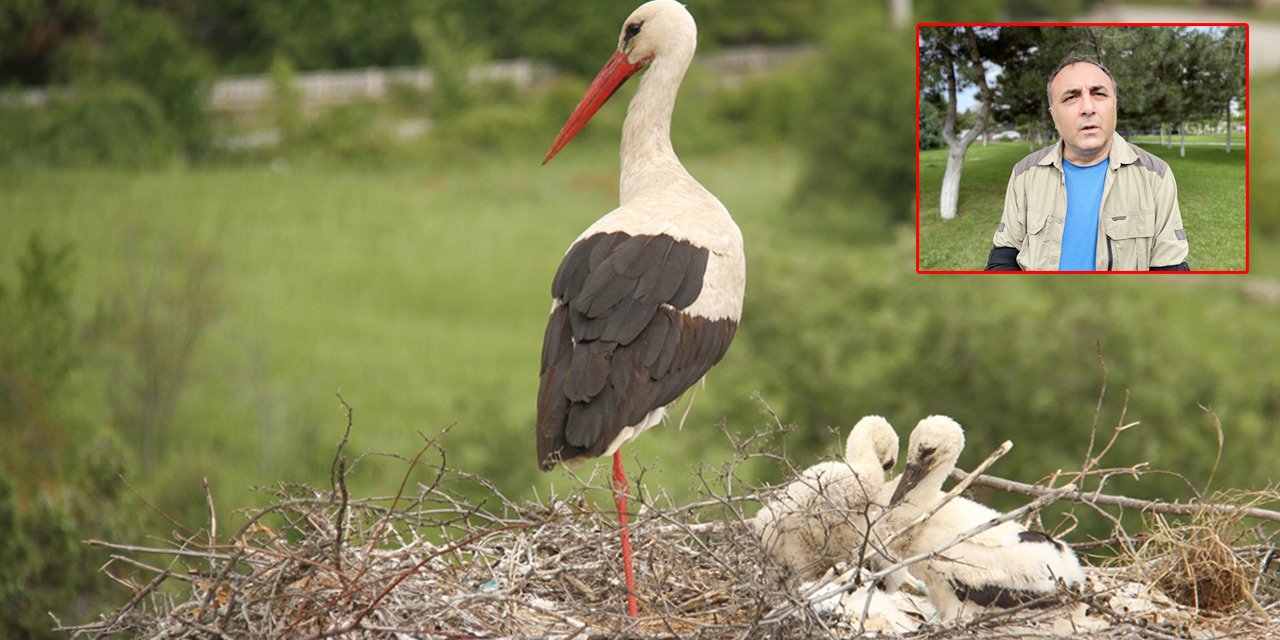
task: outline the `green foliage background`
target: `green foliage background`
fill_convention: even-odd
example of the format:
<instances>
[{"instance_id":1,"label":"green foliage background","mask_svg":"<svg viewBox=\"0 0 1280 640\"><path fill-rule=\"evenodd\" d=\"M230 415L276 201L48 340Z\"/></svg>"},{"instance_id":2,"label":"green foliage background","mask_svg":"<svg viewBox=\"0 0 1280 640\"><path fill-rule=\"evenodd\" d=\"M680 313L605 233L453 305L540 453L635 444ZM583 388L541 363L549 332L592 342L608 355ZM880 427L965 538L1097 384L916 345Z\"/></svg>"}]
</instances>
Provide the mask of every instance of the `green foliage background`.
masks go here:
<instances>
[{"instance_id":1,"label":"green foliage background","mask_svg":"<svg viewBox=\"0 0 1280 640\"><path fill-rule=\"evenodd\" d=\"M69 45L103 25L100 9L130 7L121 24L153 25L125 46L78 50L84 65L66 66L76 48L28 59L20 74L3 48L5 78L23 82L66 81L80 88L39 109L4 103L0 132L0 484L0 586L4 637L54 637L47 611L75 624L132 596L96 571L108 558L81 539L181 539L207 528L205 479L225 533L257 499L251 488L283 481L326 485L333 451L347 422L335 393L356 408L350 450L409 455L442 428L450 465L489 477L509 496L547 495L565 476L535 471L531 435L538 355L553 272L569 241L617 202L617 140L627 87L551 165L539 167L542 152L611 48L630 2L577 14L564 3L384 3L357 17L335 2L296 15L275 3L166 3L162 27L152 5L87 0L57 4ZM840 434L865 413L885 414L904 433L927 413L951 413L968 428L967 466L1007 437L1018 445L996 471L1027 482L1080 461L1101 383L1100 347L1110 383L1099 422L1104 430L1122 420L1142 422L1112 454L1119 465L1146 460L1204 484L1216 443L1206 406L1222 421L1226 445L1214 485L1256 489L1273 483L1280 470L1269 456L1280 421L1275 249L1280 215L1280 125L1258 117L1252 136L1252 254L1249 276L1158 278L923 276L914 273L911 30L885 29L883 15L842 3L797 2L778 14L757 3L694 2L705 51L726 43L810 41L818 51L785 69L729 86L695 64L682 91L672 137L689 170L723 200L743 227L749 258L748 303L737 342L698 393L681 433L669 424L628 448L629 465L646 469L638 489L686 498L697 490L689 471L728 459L729 440L773 425L758 396L791 427L781 447L801 466L831 454ZM464 65L423 58L424 46L464 42L462 61L530 52L580 73L526 91L500 84L461 84L449 103L403 89L392 100L308 114L283 91L260 118L282 134L278 146L235 152L211 150L209 141L236 129L215 119L192 125L185 87L204 86L215 71L270 71L279 87L299 70L345 63ZM371 458L350 481L354 494L388 494L399 484L401 467ZM1115 490L1176 500L1192 495L1184 483L1151 477ZM510 12L462 20L460 30L414 28L415 20L501 6ZM1280 77L1254 77L1252 98L1263 114L1280 102ZM437 123L422 139L401 139L394 128L406 118ZM783 479L780 465L744 469L752 483ZM1002 15L994 1L971 10ZM173 70L127 69L164 62Z\"/></svg>"}]
</instances>

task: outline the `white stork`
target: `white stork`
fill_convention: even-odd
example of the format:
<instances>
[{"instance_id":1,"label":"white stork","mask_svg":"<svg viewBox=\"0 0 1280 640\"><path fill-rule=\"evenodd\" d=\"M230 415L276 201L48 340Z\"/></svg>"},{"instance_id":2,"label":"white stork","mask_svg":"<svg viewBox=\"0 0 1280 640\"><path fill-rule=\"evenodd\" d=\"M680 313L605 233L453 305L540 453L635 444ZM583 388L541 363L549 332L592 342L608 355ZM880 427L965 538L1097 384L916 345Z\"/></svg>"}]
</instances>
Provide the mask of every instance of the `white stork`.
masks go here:
<instances>
[{"instance_id":1,"label":"white stork","mask_svg":"<svg viewBox=\"0 0 1280 640\"><path fill-rule=\"evenodd\" d=\"M782 496L762 508L752 521L766 552L802 580L812 580L839 562L864 560L859 557L870 521L868 514L876 516L875 500L883 491L885 475L896 463L899 447L898 436L889 423L881 416L868 416L861 419L851 431L846 441L845 460L819 463L806 469L787 486Z\"/></svg>"},{"instance_id":2,"label":"white stork","mask_svg":"<svg viewBox=\"0 0 1280 640\"><path fill-rule=\"evenodd\" d=\"M721 202L689 175L676 156L670 141L671 119L679 87L696 49L696 24L686 9L674 0L654 0L641 5L625 21L615 53L603 67L547 152L544 164L557 154L627 78L646 68L628 110L622 131L619 206L585 230L567 251L552 283L553 304L544 339L537 417L537 453L540 469L608 454L614 456L614 490L620 525L630 616L637 615L625 502L628 492L618 447L663 420L667 408L723 357L736 331L746 283L742 234Z\"/></svg>"},{"instance_id":3,"label":"white stork","mask_svg":"<svg viewBox=\"0 0 1280 640\"><path fill-rule=\"evenodd\" d=\"M1012 520L982 532L912 567L912 571L925 582L930 600L942 619L953 619L976 611L1016 607L1056 592L1059 584L1073 585L1084 581L1084 573L1075 554L1069 547L1045 533L1029 530ZM931 416L921 421L910 435L905 469L889 502L891 506L882 526L893 531L909 524L938 503L944 494L940 490L964 447L964 434L959 424L947 416ZM999 516L999 512L971 500L957 497L894 542L891 549L904 557L934 550L958 535Z\"/></svg>"}]
</instances>

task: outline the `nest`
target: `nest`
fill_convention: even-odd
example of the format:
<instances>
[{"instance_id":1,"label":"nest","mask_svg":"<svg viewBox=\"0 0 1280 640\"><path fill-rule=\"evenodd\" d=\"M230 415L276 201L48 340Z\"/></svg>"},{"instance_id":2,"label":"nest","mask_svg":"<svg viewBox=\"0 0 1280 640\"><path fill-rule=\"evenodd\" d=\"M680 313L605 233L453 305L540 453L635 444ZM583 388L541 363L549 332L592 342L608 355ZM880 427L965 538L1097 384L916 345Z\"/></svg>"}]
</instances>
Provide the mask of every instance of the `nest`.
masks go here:
<instances>
[{"instance_id":1,"label":"nest","mask_svg":"<svg viewBox=\"0 0 1280 640\"><path fill-rule=\"evenodd\" d=\"M1224 614L1245 606L1261 611L1261 605L1253 594L1262 584L1265 568L1269 565L1271 548L1247 547L1243 546L1254 534L1241 511L1224 513L1206 512L1198 513L1186 521L1175 521L1158 513L1149 517L1148 536L1136 555L1136 565L1154 567L1157 577L1155 581L1162 591L1177 603L1208 612ZM1260 493L1235 495L1220 494L1215 501L1254 507L1275 494Z\"/></svg>"},{"instance_id":2,"label":"nest","mask_svg":"<svg viewBox=\"0 0 1280 640\"><path fill-rule=\"evenodd\" d=\"M627 618L616 521L605 479L581 477L567 493L519 504L506 498L490 481L447 466L443 449L432 438L413 459L405 460L402 491L392 496L355 498L347 490L347 477L360 465L390 463L386 457L336 458L329 489L283 484L265 490L268 506L245 513L246 521L231 535L220 538L214 518L203 532L157 548L93 540L113 553L105 571L132 592L121 608L86 624L59 628L75 637L201 638L254 637L329 638L634 637L776 638L854 637L863 632L857 598L831 598L853 590L856 584L802 585L769 560L747 518L778 490L743 487L734 470L753 454L736 442L738 454L722 468L696 471L703 495L690 504L675 504L663 495L638 495L631 528L641 617ZM1124 537L1135 551L1102 568L1091 568L1086 588L1058 594L1057 607L1025 607L946 624L923 621L911 638L1034 637L1134 638L1279 637L1280 587L1269 567L1275 548L1268 532L1254 522L1260 503L1280 496L1269 494L1199 510L1189 519L1155 516L1149 532ZM1087 612L1091 625L1064 630L1051 619L1070 607ZM1101 510L1100 494L1077 493L1067 497ZM1047 486L1025 485L1028 495L1063 494ZM1015 484L985 475L986 485Z\"/></svg>"}]
</instances>

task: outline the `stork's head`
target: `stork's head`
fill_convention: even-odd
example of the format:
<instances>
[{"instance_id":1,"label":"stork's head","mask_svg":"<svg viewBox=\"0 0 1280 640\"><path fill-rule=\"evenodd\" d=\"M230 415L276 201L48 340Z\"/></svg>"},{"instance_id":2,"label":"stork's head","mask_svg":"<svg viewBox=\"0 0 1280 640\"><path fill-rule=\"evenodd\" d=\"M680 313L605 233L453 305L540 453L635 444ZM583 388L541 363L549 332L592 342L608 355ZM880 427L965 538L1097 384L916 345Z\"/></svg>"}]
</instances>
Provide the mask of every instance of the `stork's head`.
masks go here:
<instances>
[{"instance_id":1,"label":"stork's head","mask_svg":"<svg viewBox=\"0 0 1280 640\"><path fill-rule=\"evenodd\" d=\"M543 161L543 165L557 154L585 125L599 108L607 101L626 80L659 59L684 66L692 59L696 46L696 25L692 17L682 4L673 0L652 0L637 8L624 22L619 38L617 49L594 79L583 98L557 136Z\"/></svg>"},{"instance_id":2,"label":"stork's head","mask_svg":"<svg viewBox=\"0 0 1280 640\"><path fill-rule=\"evenodd\" d=\"M625 55L627 62L642 68L658 56L691 59L696 45L696 25L692 17L682 4L673 0L652 0L638 7L625 21L619 37L617 53Z\"/></svg>"},{"instance_id":3,"label":"stork's head","mask_svg":"<svg viewBox=\"0 0 1280 640\"><path fill-rule=\"evenodd\" d=\"M899 502L918 485L922 490L935 491L939 490L946 476L955 465L964 446L964 435L961 426L951 418L941 415L928 417L920 421L910 435L905 468L890 502L891 507Z\"/></svg>"},{"instance_id":4,"label":"stork's head","mask_svg":"<svg viewBox=\"0 0 1280 640\"><path fill-rule=\"evenodd\" d=\"M857 460L865 460L866 465L873 462L886 473L895 466L899 449L899 439L895 431L887 420L880 416L865 416L851 430L847 440L845 458L850 465L855 465Z\"/></svg>"}]
</instances>

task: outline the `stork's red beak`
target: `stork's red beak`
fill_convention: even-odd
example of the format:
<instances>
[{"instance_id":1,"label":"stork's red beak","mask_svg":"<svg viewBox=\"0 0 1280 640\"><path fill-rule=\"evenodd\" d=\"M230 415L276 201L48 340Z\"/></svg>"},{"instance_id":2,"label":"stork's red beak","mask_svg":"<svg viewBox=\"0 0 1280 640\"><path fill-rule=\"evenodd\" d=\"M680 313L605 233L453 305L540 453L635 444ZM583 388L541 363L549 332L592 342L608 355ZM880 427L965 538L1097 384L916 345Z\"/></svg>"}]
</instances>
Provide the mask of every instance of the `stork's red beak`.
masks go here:
<instances>
[{"instance_id":1,"label":"stork's red beak","mask_svg":"<svg viewBox=\"0 0 1280 640\"><path fill-rule=\"evenodd\" d=\"M628 61L626 53L617 50L599 72L582 99L555 139L543 161L544 165L553 158L585 125L598 110L616 91L627 79L636 73L643 67L643 63L634 64Z\"/></svg>"}]
</instances>

